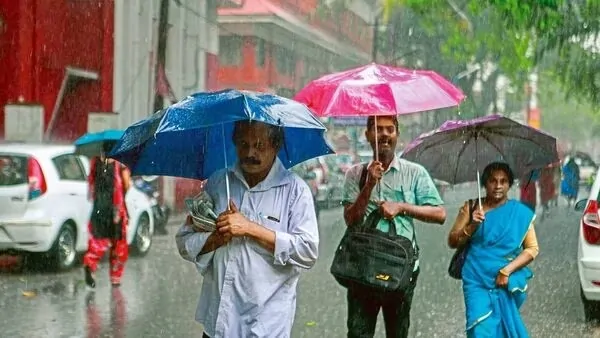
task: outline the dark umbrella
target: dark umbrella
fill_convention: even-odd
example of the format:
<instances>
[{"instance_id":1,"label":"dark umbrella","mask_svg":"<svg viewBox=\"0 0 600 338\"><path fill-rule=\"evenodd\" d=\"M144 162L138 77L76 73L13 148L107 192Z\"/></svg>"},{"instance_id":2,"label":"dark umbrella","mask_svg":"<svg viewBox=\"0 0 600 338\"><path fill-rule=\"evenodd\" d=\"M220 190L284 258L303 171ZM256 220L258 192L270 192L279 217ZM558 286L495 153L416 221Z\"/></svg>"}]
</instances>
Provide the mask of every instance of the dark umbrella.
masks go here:
<instances>
[{"instance_id":1,"label":"dark umbrella","mask_svg":"<svg viewBox=\"0 0 600 338\"><path fill-rule=\"evenodd\" d=\"M433 177L454 184L472 181L476 178L479 185L480 178L479 174L489 163L498 161L507 163L518 177L522 177L533 169L542 168L558 160L557 146L555 138L541 131L499 115L493 115L469 120L455 120L447 121L439 128L430 132L423 134L411 142L404 150L402 157L420 164L427 168Z\"/></svg>"}]
</instances>

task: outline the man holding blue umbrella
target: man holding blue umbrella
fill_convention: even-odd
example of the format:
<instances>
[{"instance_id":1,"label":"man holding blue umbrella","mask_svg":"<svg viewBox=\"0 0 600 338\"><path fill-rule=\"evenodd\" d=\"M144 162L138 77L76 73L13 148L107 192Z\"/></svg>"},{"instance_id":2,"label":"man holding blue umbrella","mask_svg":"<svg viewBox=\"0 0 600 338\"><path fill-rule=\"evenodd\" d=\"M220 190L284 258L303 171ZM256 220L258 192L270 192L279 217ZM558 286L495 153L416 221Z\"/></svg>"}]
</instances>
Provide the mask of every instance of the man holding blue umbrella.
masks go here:
<instances>
[{"instance_id":1,"label":"man holding blue umbrella","mask_svg":"<svg viewBox=\"0 0 600 338\"><path fill-rule=\"evenodd\" d=\"M163 175L207 180L202 198L218 217L211 228L198 226L196 214L183 225L176 235L177 248L183 258L194 263L203 277L202 290L195 319L204 325L204 337L290 337L295 312L296 288L300 272L313 266L317 258L319 237L312 195L307 183L287 169L306 160L333 152L324 138L325 127L306 106L295 101L271 94L228 89L223 91L196 93L156 114L129 127L110 155L128 166L134 175Z\"/></svg>"},{"instance_id":2,"label":"man holding blue umbrella","mask_svg":"<svg viewBox=\"0 0 600 338\"><path fill-rule=\"evenodd\" d=\"M201 232L193 229L190 217L175 237L181 257L194 263L203 276L202 290L196 314L196 320L204 325L204 337L290 337L296 306L296 289L300 272L313 266L318 256L319 235L312 195L308 186L302 179L287 169L277 155L284 144L284 129L278 126L254 121L239 121L234 124L232 139L237 153L236 166L218 171L209 177L204 190L212 197L216 212L220 214L216 222L217 230L213 232ZM228 184L231 198L228 202L225 188Z\"/></svg>"}]
</instances>

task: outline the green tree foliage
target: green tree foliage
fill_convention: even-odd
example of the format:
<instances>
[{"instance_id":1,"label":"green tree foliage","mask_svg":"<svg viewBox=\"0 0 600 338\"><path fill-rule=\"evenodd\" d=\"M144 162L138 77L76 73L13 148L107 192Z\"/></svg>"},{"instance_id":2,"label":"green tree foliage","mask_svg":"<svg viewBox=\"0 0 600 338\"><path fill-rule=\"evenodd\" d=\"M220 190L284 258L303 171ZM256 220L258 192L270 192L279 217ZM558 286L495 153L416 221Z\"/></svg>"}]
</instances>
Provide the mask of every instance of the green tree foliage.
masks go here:
<instances>
[{"instance_id":1,"label":"green tree foliage","mask_svg":"<svg viewBox=\"0 0 600 338\"><path fill-rule=\"evenodd\" d=\"M489 25L489 22L501 20L492 13L476 16L467 9L454 9L448 6L446 1L435 0L427 1L423 0L418 4L413 1L412 6L404 5L394 6L384 13L383 25L385 29L377 41L380 57L379 62L411 68L421 68L432 69L444 75L458 84L467 95L467 99L459 109L451 109L435 114L427 114L426 119L431 119L421 127L425 129L432 128L448 118L469 118L486 114L490 111L497 112L496 102L497 96L496 81L500 75L512 72L513 87L520 88L526 74L532 63L530 58L504 57L508 53L517 54L517 51L501 46L506 34L498 25ZM512 45L523 56L529 41L524 37ZM515 94L507 99L514 104L522 105L523 99L518 96L523 92L515 89ZM473 91L475 82L479 78L481 82L480 94ZM468 71L468 67L479 67L480 71ZM521 107L508 106L507 112Z\"/></svg>"},{"instance_id":2,"label":"green tree foliage","mask_svg":"<svg viewBox=\"0 0 600 338\"><path fill-rule=\"evenodd\" d=\"M600 1L594 0L384 0L384 12L388 19L397 7L406 7L416 11L431 25L441 25L447 28L450 35L443 43L445 52L459 60L467 54L476 52L482 48L489 51L501 66L502 71L517 81L523 81L526 73L535 65L544 65L553 70L553 74L560 82L567 93L587 100L597 106L600 102L600 59L598 55L600 48ZM550 59L551 63L544 61Z\"/></svg>"},{"instance_id":3,"label":"green tree foliage","mask_svg":"<svg viewBox=\"0 0 600 338\"><path fill-rule=\"evenodd\" d=\"M569 140L574 145L576 149L585 141L591 138L600 136L600 109L587 102L574 99L565 99L561 86L552 80L552 74L546 72L541 74L540 79L539 93L540 101L540 107L542 111L542 128L560 140Z\"/></svg>"}]
</instances>

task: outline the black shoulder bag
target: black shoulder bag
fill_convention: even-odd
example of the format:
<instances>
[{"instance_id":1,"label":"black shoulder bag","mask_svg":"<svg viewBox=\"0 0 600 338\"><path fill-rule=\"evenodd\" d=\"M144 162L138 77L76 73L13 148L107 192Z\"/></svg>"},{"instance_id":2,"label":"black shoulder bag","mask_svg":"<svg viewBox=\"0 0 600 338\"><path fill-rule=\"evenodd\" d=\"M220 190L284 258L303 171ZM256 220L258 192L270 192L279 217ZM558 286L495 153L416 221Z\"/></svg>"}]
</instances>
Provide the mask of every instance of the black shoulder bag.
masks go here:
<instances>
[{"instance_id":1,"label":"black shoulder bag","mask_svg":"<svg viewBox=\"0 0 600 338\"><path fill-rule=\"evenodd\" d=\"M454 254L451 259L448 270L448 273L452 278L460 280L462 279L462 270L466 257L468 250L470 239L467 242L460 246L456 249ZM473 219L473 213L477 205L473 200L469 200L469 224Z\"/></svg>"},{"instance_id":2,"label":"black shoulder bag","mask_svg":"<svg viewBox=\"0 0 600 338\"><path fill-rule=\"evenodd\" d=\"M378 208L370 214L361 226L348 227L336 251L330 271L340 285L347 287L354 285L358 285L382 291L403 291L410 285L411 279L418 256L418 247L413 247L413 242L416 243L416 235L413 228L413 240L397 235L395 223L389 220L389 229L387 233L376 229L377 225L383 218ZM361 175L359 186L361 190L366 180L367 169L364 165Z\"/></svg>"}]
</instances>

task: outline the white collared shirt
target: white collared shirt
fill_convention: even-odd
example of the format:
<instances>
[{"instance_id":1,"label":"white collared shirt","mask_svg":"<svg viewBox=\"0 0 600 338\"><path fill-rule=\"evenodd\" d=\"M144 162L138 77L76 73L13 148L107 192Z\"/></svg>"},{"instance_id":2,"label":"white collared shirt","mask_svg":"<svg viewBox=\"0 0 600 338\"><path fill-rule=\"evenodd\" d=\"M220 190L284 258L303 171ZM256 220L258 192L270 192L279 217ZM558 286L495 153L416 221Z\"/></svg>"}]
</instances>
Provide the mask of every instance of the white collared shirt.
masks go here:
<instances>
[{"instance_id":1,"label":"white collared shirt","mask_svg":"<svg viewBox=\"0 0 600 338\"><path fill-rule=\"evenodd\" d=\"M217 215L227 209L227 200L225 190L225 174L229 173L231 199L245 217L274 231L276 236L274 253L269 252L251 238L234 238L229 244L209 253L198 255L211 233L197 233L187 226L183 226L176 236L179 251L183 258L195 263L199 271L204 277L201 294L196 314L196 320L204 325L205 331L210 337L290 337L296 306L296 288L301 270L311 268L317 259L319 236L312 195L308 186L301 178L286 169L277 158L267 177L255 187L249 188L238 166L233 169L221 170L210 177L205 188L207 192L213 199Z\"/></svg>"}]
</instances>

